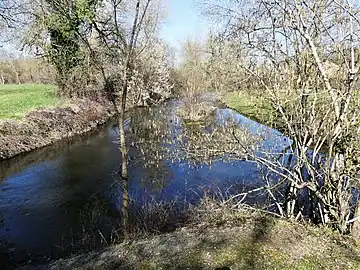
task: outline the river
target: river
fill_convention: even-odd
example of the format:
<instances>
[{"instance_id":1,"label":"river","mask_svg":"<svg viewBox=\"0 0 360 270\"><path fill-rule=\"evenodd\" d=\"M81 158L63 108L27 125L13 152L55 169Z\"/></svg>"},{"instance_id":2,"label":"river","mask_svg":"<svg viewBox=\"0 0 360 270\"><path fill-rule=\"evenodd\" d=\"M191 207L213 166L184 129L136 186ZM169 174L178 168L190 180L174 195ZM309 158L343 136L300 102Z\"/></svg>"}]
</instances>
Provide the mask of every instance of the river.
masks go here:
<instances>
[{"instance_id":1,"label":"river","mask_svg":"<svg viewBox=\"0 0 360 270\"><path fill-rule=\"evenodd\" d=\"M59 257L81 250L85 246L102 244L103 238L88 239L83 235L86 224L95 220L101 224L101 231L107 239L111 229L119 223L122 191L117 174L121 159L118 141L118 128L115 121L111 121L96 131L73 139L59 142L47 147L1 162L0 169L0 260L15 263ZM149 201L185 201L195 203L200 200L204 189L225 191L230 194L247 187L256 185L259 181L260 167L255 163L242 159L227 161L217 158L210 163L199 160L171 159L165 154L159 154L158 148L168 148L173 153L179 146L175 139L173 143L157 140L158 145L150 145L153 140L149 139L148 147L139 148L135 141L147 142L147 136L152 137L157 136L145 123L154 123L154 114L162 117L161 127L171 137L176 138L184 128L184 124L175 111L180 102L171 101L151 110L144 108L131 110L127 116L127 134L130 144L129 157L129 193L133 204L140 207ZM252 132L266 134L261 143L263 148L283 148L286 142L279 132L261 125L229 109L217 109L213 118L208 125L221 125L222 119L231 116L239 126ZM92 212L97 207L105 209L99 213ZM205 133L207 127L202 127ZM157 162L150 162L153 158Z\"/></svg>"}]
</instances>

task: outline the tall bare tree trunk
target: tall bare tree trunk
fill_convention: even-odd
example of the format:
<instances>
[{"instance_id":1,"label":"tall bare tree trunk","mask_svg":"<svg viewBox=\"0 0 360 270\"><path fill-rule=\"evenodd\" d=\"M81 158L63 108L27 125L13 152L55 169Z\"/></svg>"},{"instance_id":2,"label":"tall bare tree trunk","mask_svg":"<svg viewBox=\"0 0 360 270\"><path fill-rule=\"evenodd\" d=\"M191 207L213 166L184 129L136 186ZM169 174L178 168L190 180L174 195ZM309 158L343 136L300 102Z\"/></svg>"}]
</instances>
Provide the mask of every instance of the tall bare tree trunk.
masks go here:
<instances>
[{"instance_id":1,"label":"tall bare tree trunk","mask_svg":"<svg viewBox=\"0 0 360 270\"><path fill-rule=\"evenodd\" d=\"M148 10L151 0L145 0L143 6L140 5L143 0L129 1L135 4L135 12L130 15L134 14L134 18L131 27L130 36L128 41L128 29L124 29L122 24L119 19L124 11L122 5L122 1L113 1L107 0L108 5L105 9L111 12L112 25L94 19L92 21L92 25L99 35L100 39L104 44L109 53L118 66L115 72L116 76L121 78L121 86L112 80L111 75L106 74L106 69L107 63L102 63L102 61L96 62L100 70L105 83L105 88L111 99L118 115L119 133L119 142L121 154L121 170L118 172L121 178L122 190L122 203L121 210L123 231L126 239L129 234L129 205L128 152L126 140L125 123L125 116L127 100L127 96L129 89L129 83L134 71L134 62L137 56L135 51L142 26L145 22L145 16ZM97 55L88 40L84 39L86 45L90 51L91 55Z\"/></svg>"},{"instance_id":2,"label":"tall bare tree trunk","mask_svg":"<svg viewBox=\"0 0 360 270\"><path fill-rule=\"evenodd\" d=\"M129 204L128 181L128 163L127 165L128 159L126 142L125 129L125 107L121 106L119 114L119 122L120 144L120 149L122 158L121 169L121 174L123 191L122 210L122 219L124 234L126 238L128 233L129 227L129 217L128 208ZM124 97L125 91L125 89L124 88L123 95Z\"/></svg>"},{"instance_id":3,"label":"tall bare tree trunk","mask_svg":"<svg viewBox=\"0 0 360 270\"><path fill-rule=\"evenodd\" d=\"M126 140L125 129L125 120L126 102L128 86L128 71L126 67L123 74L124 85L123 90L121 96L121 101L119 115L119 122L120 144L120 149L122 157L121 171L122 185L123 189L122 212L122 219L124 235L127 239L129 228L129 209L128 211L129 203L128 180L128 160ZM129 66L129 56L126 60L126 66Z\"/></svg>"},{"instance_id":4,"label":"tall bare tree trunk","mask_svg":"<svg viewBox=\"0 0 360 270\"><path fill-rule=\"evenodd\" d=\"M126 142L125 129L125 116L127 96L128 86L128 81L131 76L133 56L133 52L135 44L136 29L137 27L140 8L140 0L138 0L136 6L136 11L131 34L130 42L126 49L126 56L124 65L123 80L123 90L121 94L121 105L119 115L119 121L120 143L120 148L122 155L122 161L121 174L123 189L122 216L124 235L127 239L129 231L129 201L128 178L128 158Z\"/></svg>"}]
</instances>

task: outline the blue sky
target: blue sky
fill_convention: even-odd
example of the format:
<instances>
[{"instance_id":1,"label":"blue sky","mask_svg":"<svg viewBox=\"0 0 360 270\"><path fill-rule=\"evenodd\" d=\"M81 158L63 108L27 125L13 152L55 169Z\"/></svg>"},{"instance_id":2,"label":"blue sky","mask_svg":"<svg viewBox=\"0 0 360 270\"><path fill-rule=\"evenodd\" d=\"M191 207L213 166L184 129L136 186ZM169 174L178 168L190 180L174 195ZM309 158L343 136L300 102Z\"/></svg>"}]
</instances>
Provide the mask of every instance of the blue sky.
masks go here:
<instances>
[{"instance_id":1,"label":"blue sky","mask_svg":"<svg viewBox=\"0 0 360 270\"><path fill-rule=\"evenodd\" d=\"M209 29L209 24L207 23L205 18L201 16L200 7L196 4L197 0L165 0L165 4L167 5L168 9L168 15L163 24L161 30L161 35L163 39L167 42L173 47L179 49L182 42L188 38L188 37L193 38L201 39L205 37Z\"/></svg>"}]
</instances>

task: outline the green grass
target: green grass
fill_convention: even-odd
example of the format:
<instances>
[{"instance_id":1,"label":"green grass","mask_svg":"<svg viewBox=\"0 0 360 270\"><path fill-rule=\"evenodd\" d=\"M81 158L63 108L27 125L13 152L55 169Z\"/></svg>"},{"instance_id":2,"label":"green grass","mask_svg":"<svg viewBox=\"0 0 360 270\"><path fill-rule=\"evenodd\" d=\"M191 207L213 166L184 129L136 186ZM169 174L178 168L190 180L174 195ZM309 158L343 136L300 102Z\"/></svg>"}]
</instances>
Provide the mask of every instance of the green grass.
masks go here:
<instances>
[{"instance_id":1,"label":"green grass","mask_svg":"<svg viewBox=\"0 0 360 270\"><path fill-rule=\"evenodd\" d=\"M0 119L20 119L28 112L36 109L54 107L63 105L67 101L64 99L62 99L56 96L56 91L57 87L53 85L31 84L23 84L19 85L0 85Z\"/></svg>"},{"instance_id":2,"label":"green grass","mask_svg":"<svg viewBox=\"0 0 360 270\"><path fill-rule=\"evenodd\" d=\"M266 99L265 94L261 95L255 91L245 90L244 91L230 92L221 95L221 99L228 107L233 109L237 111L243 115L249 118L262 124L276 128L280 130L284 130L285 126L280 116L276 113L271 105L270 100ZM360 92L356 92L354 97L354 101L356 104L360 104ZM322 101L324 108L331 101ZM293 96L288 98L294 98Z\"/></svg>"},{"instance_id":3,"label":"green grass","mask_svg":"<svg viewBox=\"0 0 360 270\"><path fill-rule=\"evenodd\" d=\"M273 121L273 109L269 101L262 96L257 93L249 91L241 91L237 92L231 92L227 93L222 96L222 101L229 107L237 111L247 117L260 123L270 125Z\"/></svg>"}]
</instances>

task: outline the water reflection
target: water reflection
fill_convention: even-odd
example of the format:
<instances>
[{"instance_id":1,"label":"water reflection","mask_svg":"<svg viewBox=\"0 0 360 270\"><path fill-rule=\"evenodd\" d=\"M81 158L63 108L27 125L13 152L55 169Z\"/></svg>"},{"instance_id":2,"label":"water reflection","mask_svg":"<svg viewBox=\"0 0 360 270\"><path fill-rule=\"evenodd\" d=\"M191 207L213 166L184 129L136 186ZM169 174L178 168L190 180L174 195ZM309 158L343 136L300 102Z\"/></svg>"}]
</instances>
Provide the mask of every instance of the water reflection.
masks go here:
<instances>
[{"instance_id":1,"label":"water reflection","mask_svg":"<svg viewBox=\"0 0 360 270\"><path fill-rule=\"evenodd\" d=\"M0 210L4 223L9 230L6 235L1 234L1 241L6 239L13 244L12 260L16 261L37 257L63 255L81 248L106 241L113 236L113 228L119 224L119 210L121 206L122 191L118 174L121 158L118 142L118 131L116 123L111 123L96 132L70 141L61 142L5 162L0 163ZM226 109L220 109L200 126L185 125L176 114L179 101L172 101L158 108L145 108L132 110L127 116L126 127L129 146L129 191L131 203L140 209L150 200L161 201L170 201L174 200L196 202L202 195L201 187L217 188L231 192L247 186L254 186L258 183L261 170L255 163L247 161L237 142L273 147L279 142L279 148L284 146L284 139L275 131L264 127ZM222 156L223 152L232 153ZM101 234L96 231L100 228Z\"/></svg>"}]
</instances>

